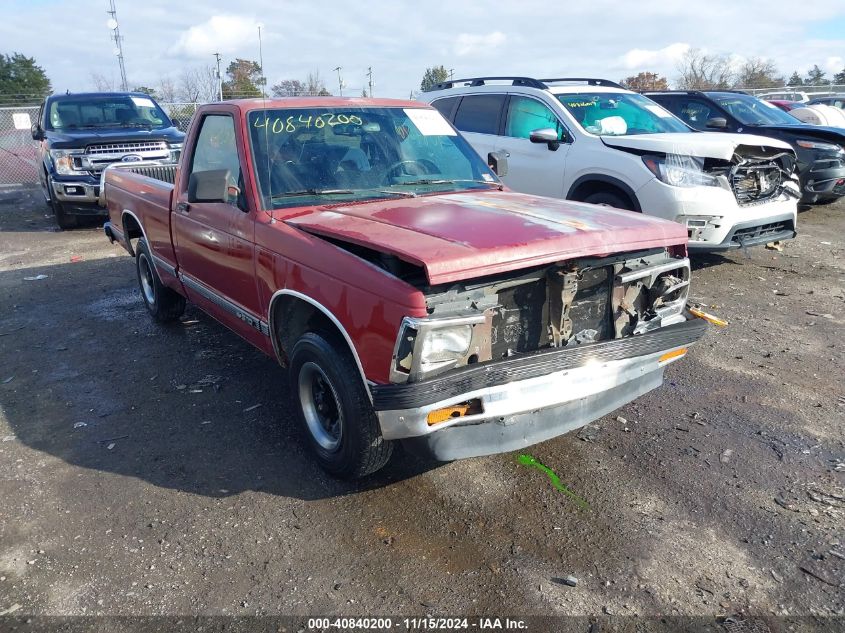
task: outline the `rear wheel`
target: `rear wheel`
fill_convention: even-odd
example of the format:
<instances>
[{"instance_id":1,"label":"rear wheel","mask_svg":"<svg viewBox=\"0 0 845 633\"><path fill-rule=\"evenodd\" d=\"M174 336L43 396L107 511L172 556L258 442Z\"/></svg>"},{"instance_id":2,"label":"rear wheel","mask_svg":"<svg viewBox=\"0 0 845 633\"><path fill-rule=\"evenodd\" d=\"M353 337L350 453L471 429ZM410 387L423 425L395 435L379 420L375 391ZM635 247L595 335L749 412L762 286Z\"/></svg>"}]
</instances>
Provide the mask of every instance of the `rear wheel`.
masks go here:
<instances>
[{"instance_id":1,"label":"rear wheel","mask_svg":"<svg viewBox=\"0 0 845 633\"><path fill-rule=\"evenodd\" d=\"M393 444L382 437L378 421L361 380L357 365L342 343L323 333L308 332L297 341L293 348L290 359L290 383L299 418L321 467L334 476L346 479L359 478L377 471L387 463L393 451Z\"/></svg>"},{"instance_id":2,"label":"rear wheel","mask_svg":"<svg viewBox=\"0 0 845 633\"><path fill-rule=\"evenodd\" d=\"M614 207L620 209L632 211L634 210L634 206L628 198L619 195L613 192L606 191L604 192L598 192L590 195L585 198L584 202L597 205Z\"/></svg>"},{"instance_id":3,"label":"rear wheel","mask_svg":"<svg viewBox=\"0 0 845 633\"><path fill-rule=\"evenodd\" d=\"M145 239L138 240L136 250L136 267L139 285L144 303L152 317L157 321L162 323L177 320L183 313L187 302L183 296L162 284L155 269L150 251Z\"/></svg>"},{"instance_id":4,"label":"rear wheel","mask_svg":"<svg viewBox=\"0 0 845 633\"><path fill-rule=\"evenodd\" d=\"M75 215L68 213L66 207L60 202L55 199L52 184L52 180L48 177L46 181L47 185L47 194L48 204L51 208L56 219L58 226L62 229L68 229L77 226L77 218Z\"/></svg>"}]
</instances>

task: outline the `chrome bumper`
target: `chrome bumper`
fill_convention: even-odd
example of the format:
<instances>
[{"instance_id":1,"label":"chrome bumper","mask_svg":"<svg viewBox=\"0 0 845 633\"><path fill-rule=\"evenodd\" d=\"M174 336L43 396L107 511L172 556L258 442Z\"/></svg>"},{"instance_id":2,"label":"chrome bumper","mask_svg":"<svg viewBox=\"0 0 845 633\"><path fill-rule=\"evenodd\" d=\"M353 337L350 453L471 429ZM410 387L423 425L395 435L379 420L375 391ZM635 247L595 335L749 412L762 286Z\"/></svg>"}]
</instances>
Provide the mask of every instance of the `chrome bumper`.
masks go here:
<instances>
[{"instance_id":1,"label":"chrome bumper","mask_svg":"<svg viewBox=\"0 0 845 633\"><path fill-rule=\"evenodd\" d=\"M374 386L374 403L384 439L417 438L429 454L441 459L453 459L513 450L555 437L586 424L661 384L664 367L681 356L660 360L666 353L690 346L702 336L708 325L702 320L694 319L645 334L566 349L549 350L525 357L499 361L485 368L479 365L413 385ZM478 399L483 412L453 419L430 426L426 418L432 411ZM404 402L417 406L393 409L392 404ZM466 391L454 393L456 386L471 385ZM449 396L434 400L437 393ZM446 436L460 439L450 442Z\"/></svg>"},{"instance_id":2,"label":"chrome bumper","mask_svg":"<svg viewBox=\"0 0 845 633\"><path fill-rule=\"evenodd\" d=\"M64 203L84 205L98 205L99 193L100 186L83 181L59 181L51 180L53 199Z\"/></svg>"}]
</instances>

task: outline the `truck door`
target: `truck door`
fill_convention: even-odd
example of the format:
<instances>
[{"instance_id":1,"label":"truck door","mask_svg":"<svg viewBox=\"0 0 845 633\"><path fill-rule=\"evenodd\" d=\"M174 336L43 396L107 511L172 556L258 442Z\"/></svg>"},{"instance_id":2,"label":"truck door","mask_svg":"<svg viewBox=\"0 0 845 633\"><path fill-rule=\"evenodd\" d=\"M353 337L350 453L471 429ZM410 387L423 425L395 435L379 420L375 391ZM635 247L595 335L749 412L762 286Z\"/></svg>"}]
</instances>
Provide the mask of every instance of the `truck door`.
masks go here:
<instances>
[{"instance_id":1,"label":"truck door","mask_svg":"<svg viewBox=\"0 0 845 633\"><path fill-rule=\"evenodd\" d=\"M564 198L564 180L565 164L570 145L571 136L553 111L541 101L532 97L520 95L511 95L509 100L503 136L499 136L497 150L506 152L508 156L508 174L502 179L510 188L520 192L558 198ZM534 143L529 140L531 131L541 129L551 129L557 132L558 144L550 146L546 143Z\"/></svg>"},{"instance_id":2,"label":"truck door","mask_svg":"<svg viewBox=\"0 0 845 633\"><path fill-rule=\"evenodd\" d=\"M245 323L256 328L260 311L254 271L254 211L249 210L244 194L244 177L241 169L244 144L233 116L227 112L210 112L201 118L194 148L186 158L176 191L177 199L171 222L177 260L182 281L191 300L240 333ZM229 196L227 202L188 202L188 190L191 174L214 170L229 170Z\"/></svg>"}]
</instances>

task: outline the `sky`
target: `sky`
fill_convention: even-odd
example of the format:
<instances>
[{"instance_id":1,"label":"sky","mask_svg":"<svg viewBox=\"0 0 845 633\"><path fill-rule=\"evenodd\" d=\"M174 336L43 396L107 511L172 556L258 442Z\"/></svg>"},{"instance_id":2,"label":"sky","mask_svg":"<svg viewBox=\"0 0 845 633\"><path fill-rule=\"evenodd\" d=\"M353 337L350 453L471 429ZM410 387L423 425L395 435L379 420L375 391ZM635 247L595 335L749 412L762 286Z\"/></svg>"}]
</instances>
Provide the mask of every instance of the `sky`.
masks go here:
<instances>
[{"instance_id":1,"label":"sky","mask_svg":"<svg viewBox=\"0 0 845 633\"><path fill-rule=\"evenodd\" d=\"M426 67L442 64L458 78L481 75L588 76L617 80L647 69L675 80L678 59L690 46L737 59L752 57L771 58L786 77L796 70L803 75L816 63L830 75L845 68L845 0L709 0L705 3L669 0L590 0L586 2L439 0L293 1L287 0L116 0L129 84L155 86L163 76L176 79L183 69L214 63L214 51L222 53L224 65L236 57L259 60L258 25L262 26L264 66L269 85L317 71L335 94L339 86L335 68L340 66L346 94L360 96L368 66L372 68L376 96L404 98L417 89ZM19 52L34 58L45 69L56 92L93 90L92 72L120 81L119 69L107 21L108 0L0 0L0 53Z\"/></svg>"}]
</instances>

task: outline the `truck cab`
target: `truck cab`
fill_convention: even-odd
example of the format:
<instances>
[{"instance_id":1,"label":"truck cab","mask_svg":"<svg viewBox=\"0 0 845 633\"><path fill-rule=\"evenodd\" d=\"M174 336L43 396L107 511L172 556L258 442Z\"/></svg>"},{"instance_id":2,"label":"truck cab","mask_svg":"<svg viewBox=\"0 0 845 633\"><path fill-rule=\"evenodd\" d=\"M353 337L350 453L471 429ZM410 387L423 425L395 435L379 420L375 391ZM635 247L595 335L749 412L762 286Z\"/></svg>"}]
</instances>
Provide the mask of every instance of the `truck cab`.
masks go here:
<instances>
[{"instance_id":1,"label":"truck cab","mask_svg":"<svg viewBox=\"0 0 845 633\"><path fill-rule=\"evenodd\" d=\"M63 229L76 226L78 216L103 216L103 210L98 203L101 173L108 165L118 162L148 161L171 165L179 159L184 135L151 96L141 93L80 93L49 96L41 106L31 131L33 139L38 142L39 178L46 200L52 209L58 224Z\"/></svg>"}]
</instances>

